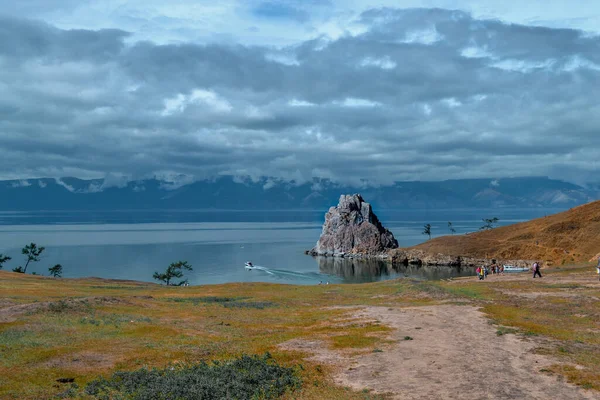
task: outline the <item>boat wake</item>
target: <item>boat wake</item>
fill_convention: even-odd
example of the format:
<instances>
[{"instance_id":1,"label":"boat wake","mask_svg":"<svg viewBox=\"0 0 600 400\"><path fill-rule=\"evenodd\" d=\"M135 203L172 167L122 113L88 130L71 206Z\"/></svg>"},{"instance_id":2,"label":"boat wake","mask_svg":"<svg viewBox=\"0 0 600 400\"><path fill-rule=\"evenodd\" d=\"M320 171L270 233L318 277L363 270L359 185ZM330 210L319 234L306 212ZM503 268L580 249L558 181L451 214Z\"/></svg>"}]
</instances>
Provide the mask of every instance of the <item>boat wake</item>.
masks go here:
<instances>
[{"instance_id":1,"label":"boat wake","mask_svg":"<svg viewBox=\"0 0 600 400\"><path fill-rule=\"evenodd\" d=\"M333 283L340 283L343 281L339 277L315 272L311 272L305 273L278 269L274 269L256 265L246 265L244 269L251 271L256 271L265 273L276 279L290 281L301 281L319 283L319 281Z\"/></svg>"}]
</instances>

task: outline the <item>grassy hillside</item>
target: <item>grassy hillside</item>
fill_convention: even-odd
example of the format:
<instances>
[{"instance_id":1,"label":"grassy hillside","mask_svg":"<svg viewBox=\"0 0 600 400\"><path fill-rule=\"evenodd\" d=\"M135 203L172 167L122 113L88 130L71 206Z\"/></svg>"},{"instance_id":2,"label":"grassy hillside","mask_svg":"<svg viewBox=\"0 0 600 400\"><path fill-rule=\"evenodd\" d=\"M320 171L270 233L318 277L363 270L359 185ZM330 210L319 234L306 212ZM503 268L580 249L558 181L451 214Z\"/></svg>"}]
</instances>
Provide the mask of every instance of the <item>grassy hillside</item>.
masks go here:
<instances>
[{"instance_id":1,"label":"grassy hillside","mask_svg":"<svg viewBox=\"0 0 600 400\"><path fill-rule=\"evenodd\" d=\"M562 265L574 262L586 262L597 256L600 252L600 201L591 203L573 208L567 211L526 222L469 234L440 237L433 239L414 247L428 252L459 256L508 259L543 260L556 265Z\"/></svg>"},{"instance_id":2,"label":"grassy hillside","mask_svg":"<svg viewBox=\"0 0 600 400\"><path fill-rule=\"evenodd\" d=\"M63 398L95 398L82 393L86 384L99 376L109 377L114 371L133 371L145 366L163 368L181 363L203 360L225 360L245 354L258 355L270 352L279 365L294 368L302 382L302 387L284 395L282 399L380 399L369 391L357 392L336 385L332 379L334 367L310 357L310 351L284 349L281 345L299 339L322 343L329 351L350 357L386 351L387 346L399 345L389 340L390 328L378 320L356 320L352 311L367 305L383 306L390 310L400 310L404 307L454 303L481 306L498 328L498 334L515 333L528 337L543 336L548 339L544 351L563 361L544 373L561 374L580 386L600 390L600 340L597 323L600 318L599 285L589 266L545 272L544 280L533 281L527 277L508 276L479 282L471 278L442 282L423 282L403 280L357 285L296 286L260 283L186 287L168 287L145 283L96 279L55 279L0 271L0 399L44 399L59 395ZM536 296L536 302L524 301L519 296ZM428 335L425 330L410 333Z\"/></svg>"}]
</instances>

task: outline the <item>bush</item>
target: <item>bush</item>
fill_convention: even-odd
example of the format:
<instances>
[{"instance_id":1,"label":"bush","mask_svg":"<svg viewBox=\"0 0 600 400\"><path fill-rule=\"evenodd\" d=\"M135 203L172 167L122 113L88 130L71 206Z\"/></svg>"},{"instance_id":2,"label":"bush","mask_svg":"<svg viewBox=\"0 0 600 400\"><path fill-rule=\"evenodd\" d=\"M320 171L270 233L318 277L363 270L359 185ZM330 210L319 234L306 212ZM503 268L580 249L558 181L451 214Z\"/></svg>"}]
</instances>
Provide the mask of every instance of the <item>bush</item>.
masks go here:
<instances>
[{"instance_id":1,"label":"bush","mask_svg":"<svg viewBox=\"0 0 600 400\"><path fill-rule=\"evenodd\" d=\"M53 313L74 312L87 312L91 310L91 305L88 301L84 299L80 300L69 298L67 299L62 299L55 302L48 303L48 310Z\"/></svg>"},{"instance_id":2,"label":"bush","mask_svg":"<svg viewBox=\"0 0 600 400\"><path fill-rule=\"evenodd\" d=\"M172 298L170 300L175 302L184 303L190 302L197 306L199 303L214 304L219 304L226 308L244 308L263 309L277 306L277 304L269 301L247 301L250 297L223 297L207 296L205 297Z\"/></svg>"},{"instance_id":3,"label":"bush","mask_svg":"<svg viewBox=\"0 0 600 400\"><path fill-rule=\"evenodd\" d=\"M239 358L226 362L179 364L163 369L148 369L144 368L131 372L116 372L108 379L100 378L89 383L85 390L87 394L99 399L160 400L174 399L183 400L192 399L196 400L265 399L276 399L288 391L300 387L301 381L295 374L292 368L282 367L273 362L268 352L263 357L243 355Z\"/></svg>"},{"instance_id":4,"label":"bush","mask_svg":"<svg viewBox=\"0 0 600 400\"><path fill-rule=\"evenodd\" d=\"M224 308L244 308L263 309L276 306L276 304L271 302L265 301L249 301L245 302L237 302L223 303Z\"/></svg>"}]
</instances>

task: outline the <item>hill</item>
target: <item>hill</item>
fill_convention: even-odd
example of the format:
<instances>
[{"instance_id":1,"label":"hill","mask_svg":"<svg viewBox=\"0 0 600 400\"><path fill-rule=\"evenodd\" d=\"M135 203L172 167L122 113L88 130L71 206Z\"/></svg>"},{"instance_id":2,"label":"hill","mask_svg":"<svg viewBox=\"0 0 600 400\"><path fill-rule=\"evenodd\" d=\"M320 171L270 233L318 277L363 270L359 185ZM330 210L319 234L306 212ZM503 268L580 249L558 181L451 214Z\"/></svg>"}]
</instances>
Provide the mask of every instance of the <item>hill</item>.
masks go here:
<instances>
[{"instance_id":1,"label":"hill","mask_svg":"<svg viewBox=\"0 0 600 400\"><path fill-rule=\"evenodd\" d=\"M585 262L597 257L600 252L600 201L595 201L557 214L521 223L484 231L462 235L439 237L411 248L421 250L431 254L442 254L446 255L479 258L486 258L533 260L542 260L556 264L562 264L576 262Z\"/></svg>"}]
</instances>

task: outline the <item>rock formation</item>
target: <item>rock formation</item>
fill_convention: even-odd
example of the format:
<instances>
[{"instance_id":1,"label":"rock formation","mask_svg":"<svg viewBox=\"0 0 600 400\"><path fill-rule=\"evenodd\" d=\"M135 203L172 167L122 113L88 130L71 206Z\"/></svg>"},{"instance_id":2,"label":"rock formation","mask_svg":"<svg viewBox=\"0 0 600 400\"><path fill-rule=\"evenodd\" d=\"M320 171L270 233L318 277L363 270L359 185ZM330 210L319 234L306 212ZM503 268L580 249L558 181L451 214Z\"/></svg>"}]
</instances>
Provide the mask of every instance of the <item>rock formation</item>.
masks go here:
<instances>
[{"instance_id":1,"label":"rock formation","mask_svg":"<svg viewBox=\"0 0 600 400\"><path fill-rule=\"evenodd\" d=\"M368 257L377 256L386 257L386 250L398 248L398 243L391 232L384 228L372 210L371 205L363 200L360 194L341 195L338 206L330 208L326 215L321 235L315 247L306 253L313 255L344 257Z\"/></svg>"}]
</instances>

